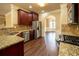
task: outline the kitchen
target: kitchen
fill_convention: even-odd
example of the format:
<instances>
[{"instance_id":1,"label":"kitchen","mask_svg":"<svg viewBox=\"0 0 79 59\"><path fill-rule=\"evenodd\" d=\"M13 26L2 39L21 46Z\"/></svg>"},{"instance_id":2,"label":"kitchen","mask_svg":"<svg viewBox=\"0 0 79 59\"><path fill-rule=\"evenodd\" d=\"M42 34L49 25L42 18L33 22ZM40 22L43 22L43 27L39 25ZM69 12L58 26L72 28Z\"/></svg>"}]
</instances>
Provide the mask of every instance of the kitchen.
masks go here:
<instances>
[{"instance_id":1,"label":"kitchen","mask_svg":"<svg viewBox=\"0 0 79 59\"><path fill-rule=\"evenodd\" d=\"M41 31L40 26L41 28L41 23L42 22L38 21L38 13L31 11L26 11L22 9L21 9L15 5L13 4L2 4L3 8L5 7L7 7L4 9L3 9L5 12L2 13L4 13L6 13L6 14L5 14L5 18L3 19L1 19L3 23L3 24L1 22L1 25L5 24L4 26L0 26L3 28L0 28L0 37L2 42L1 43L1 44L0 49L1 47L0 55L8 55L6 56L13 55L24 55L24 43L28 42L26 41L32 41L30 40L36 39L40 37L41 37ZM15 41L12 41L12 43L9 41L13 39ZM8 8L7 12L8 10L7 14L6 11L6 9L8 6ZM5 43L5 44L2 43L6 42ZM8 52L3 52L6 51ZM10 38L11 37L13 38Z\"/></svg>"},{"instance_id":2,"label":"kitchen","mask_svg":"<svg viewBox=\"0 0 79 59\"><path fill-rule=\"evenodd\" d=\"M78 15L77 10L79 13L78 9L78 4L60 4L54 3L56 4L51 3L47 4L50 6L46 6L46 7L48 11L46 13L43 9L40 15L39 11L37 13L36 11L37 9L35 9L36 7L32 11L32 7L33 5L36 6L36 4L35 5L30 3L25 4L21 4L15 3L17 4L1 4L0 8L1 14L0 16L4 17L2 18L4 19L0 19L0 41L1 39L0 44L0 55L3 56L39 56L37 55L44 56L75 56L79 55L78 50L79 52L79 47L77 43L76 45L76 42L79 42L74 40L76 37L76 40L78 40L79 38L78 39L79 32L78 34L79 28L78 23L79 23L78 19ZM49 26L49 23L51 22L54 24L51 26ZM40 8L38 7L38 11L39 10L41 9L44 8L44 6ZM68 37L69 40L70 37L70 40L66 41L68 40L64 38L67 37ZM55 29L51 28L55 25L56 28ZM26 4L27 6L28 8L26 10ZM56 20L52 22L53 21L51 19ZM53 34L51 33L49 32L53 32ZM71 42L73 39L74 41L72 42ZM56 44L55 45L55 46L52 45ZM30 7L28 7L29 6L30 4ZM53 8L50 7L52 6ZM75 7L76 5L77 7ZM49 19L50 21L48 21ZM73 43L75 42L75 44ZM66 49L66 53L65 51ZM51 34L48 34L49 33ZM54 42L55 41L57 42ZM55 47L56 46L58 47ZM38 50L40 51L37 51Z\"/></svg>"}]
</instances>

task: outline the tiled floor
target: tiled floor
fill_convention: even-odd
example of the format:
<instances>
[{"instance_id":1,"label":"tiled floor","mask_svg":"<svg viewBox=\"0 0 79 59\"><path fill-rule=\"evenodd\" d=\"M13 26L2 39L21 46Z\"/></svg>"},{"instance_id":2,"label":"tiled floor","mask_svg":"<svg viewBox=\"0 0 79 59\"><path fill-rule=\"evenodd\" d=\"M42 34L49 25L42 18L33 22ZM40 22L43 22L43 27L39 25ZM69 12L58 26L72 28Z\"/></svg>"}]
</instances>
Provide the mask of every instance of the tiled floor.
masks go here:
<instances>
[{"instance_id":1,"label":"tiled floor","mask_svg":"<svg viewBox=\"0 0 79 59\"><path fill-rule=\"evenodd\" d=\"M58 54L58 49L57 44L55 38L56 40L56 33L54 32L48 32L46 33L44 38L40 38L35 40L30 41L26 43L25 42L24 49L24 55L27 56L57 56Z\"/></svg>"}]
</instances>

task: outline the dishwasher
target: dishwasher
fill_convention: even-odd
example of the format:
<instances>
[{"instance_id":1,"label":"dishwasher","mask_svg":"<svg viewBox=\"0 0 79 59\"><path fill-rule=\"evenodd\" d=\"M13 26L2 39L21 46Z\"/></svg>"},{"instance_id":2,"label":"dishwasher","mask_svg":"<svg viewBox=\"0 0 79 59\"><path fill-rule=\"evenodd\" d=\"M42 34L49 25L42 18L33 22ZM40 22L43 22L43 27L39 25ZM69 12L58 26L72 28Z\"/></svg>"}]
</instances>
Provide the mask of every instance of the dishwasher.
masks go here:
<instances>
[{"instance_id":1,"label":"dishwasher","mask_svg":"<svg viewBox=\"0 0 79 59\"><path fill-rule=\"evenodd\" d=\"M29 31L25 31L23 32L24 42L29 41Z\"/></svg>"}]
</instances>

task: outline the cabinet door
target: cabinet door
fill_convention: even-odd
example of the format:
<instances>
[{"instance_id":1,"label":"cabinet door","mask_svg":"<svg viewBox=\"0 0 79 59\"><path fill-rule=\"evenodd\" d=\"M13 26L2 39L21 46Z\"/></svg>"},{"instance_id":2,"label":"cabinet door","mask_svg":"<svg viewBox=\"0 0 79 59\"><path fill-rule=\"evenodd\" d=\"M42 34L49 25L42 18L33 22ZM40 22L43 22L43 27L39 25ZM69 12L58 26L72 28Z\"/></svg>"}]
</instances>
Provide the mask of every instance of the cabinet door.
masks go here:
<instances>
[{"instance_id":1,"label":"cabinet door","mask_svg":"<svg viewBox=\"0 0 79 59\"><path fill-rule=\"evenodd\" d=\"M38 19L38 14L34 12L27 12L23 10L19 9L18 12L18 24L21 25L32 26L32 21L37 21Z\"/></svg>"},{"instance_id":2,"label":"cabinet door","mask_svg":"<svg viewBox=\"0 0 79 59\"><path fill-rule=\"evenodd\" d=\"M28 36L30 36L30 40L33 40L33 33L34 32L30 31L30 35Z\"/></svg>"},{"instance_id":3,"label":"cabinet door","mask_svg":"<svg viewBox=\"0 0 79 59\"><path fill-rule=\"evenodd\" d=\"M38 14L33 13L33 21L37 21L38 19Z\"/></svg>"},{"instance_id":4,"label":"cabinet door","mask_svg":"<svg viewBox=\"0 0 79 59\"><path fill-rule=\"evenodd\" d=\"M79 22L79 2L78 4L78 24Z\"/></svg>"},{"instance_id":5,"label":"cabinet door","mask_svg":"<svg viewBox=\"0 0 79 59\"><path fill-rule=\"evenodd\" d=\"M78 3L73 3L74 5L74 23L78 23Z\"/></svg>"},{"instance_id":6,"label":"cabinet door","mask_svg":"<svg viewBox=\"0 0 79 59\"><path fill-rule=\"evenodd\" d=\"M8 47L4 48L5 49L0 50L0 56L23 56L24 54L24 41L17 43Z\"/></svg>"},{"instance_id":7,"label":"cabinet door","mask_svg":"<svg viewBox=\"0 0 79 59\"><path fill-rule=\"evenodd\" d=\"M68 19L70 23L78 23L78 4L76 3L72 3L74 4L68 4L67 9L68 7Z\"/></svg>"},{"instance_id":8,"label":"cabinet door","mask_svg":"<svg viewBox=\"0 0 79 59\"><path fill-rule=\"evenodd\" d=\"M18 12L18 19L19 17L18 21L19 25L27 25L27 27L29 23L28 20L28 14L29 16L28 12L27 12L20 10Z\"/></svg>"},{"instance_id":9,"label":"cabinet door","mask_svg":"<svg viewBox=\"0 0 79 59\"><path fill-rule=\"evenodd\" d=\"M29 26L32 26L32 13L29 13L28 18Z\"/></svg>"},{"instance_id":10,"label":"cabinet door","mask_svg":"<svg viewBox=\"0 0 79 59\"><path fill-rule=\"evenodd\" d=\"M36 31L32 30L30 32L30 40L32 40L36 38L34 37L35 35L34 36L35 32Z\"/></svg>"},{"instance_id":11,"label":"cabinet door","mask_svg":"<svg viewBox=\"0 0 79 59\"><path fill-rule=\"evenodd\" d=\"M13 45L9 47L2 50L0 50L0 56L17 56L18 55L18 51L16 45Z\"/></svg>"}]
</instances>

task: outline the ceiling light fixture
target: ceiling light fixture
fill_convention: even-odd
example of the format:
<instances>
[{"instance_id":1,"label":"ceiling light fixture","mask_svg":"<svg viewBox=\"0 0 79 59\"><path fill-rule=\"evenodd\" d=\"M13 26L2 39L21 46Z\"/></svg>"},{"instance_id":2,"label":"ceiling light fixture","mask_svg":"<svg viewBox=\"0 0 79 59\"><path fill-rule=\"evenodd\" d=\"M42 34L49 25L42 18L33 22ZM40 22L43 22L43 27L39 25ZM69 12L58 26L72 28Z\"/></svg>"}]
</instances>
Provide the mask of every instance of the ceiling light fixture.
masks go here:
<instances>
[{"instance_id":1,"label":"ceiling light fixture","mask_svg":"<svg viewBox=\"0 0 79 59\"><path fill-rule=\"evenodd\" d=\"M44 7L45 5L45 3L39 3L37 4L41 7Z\"/></svg>"},{"instance_id":2,"label":"ceiling light fixture","mask_svg":"<svg viewBox=\"0 0 79 59\"><path fill-rule=\"evenodd\" d=\"M41 12L44 13L46 11L42 10Z\"/></svg>"},{"instance_id":3,"label":"ceiling light fixture","mask_svg":"<svg viewBox=\"0 0 79 59\"><path fill-rule=\"evenodd\" d=\"M29 8L32 8L32 5L29 5Z\"/></svg>"},{"instance_id":4,"label":"ceiling light fixture","mask_svg":"<svg viewBox=\"0 0 79 59\"><path fill-rule=\"evenodd\" d=\"M45 17L49 14L47 13L43 13L42 16Z\"/></svg>"}]
</instances>

